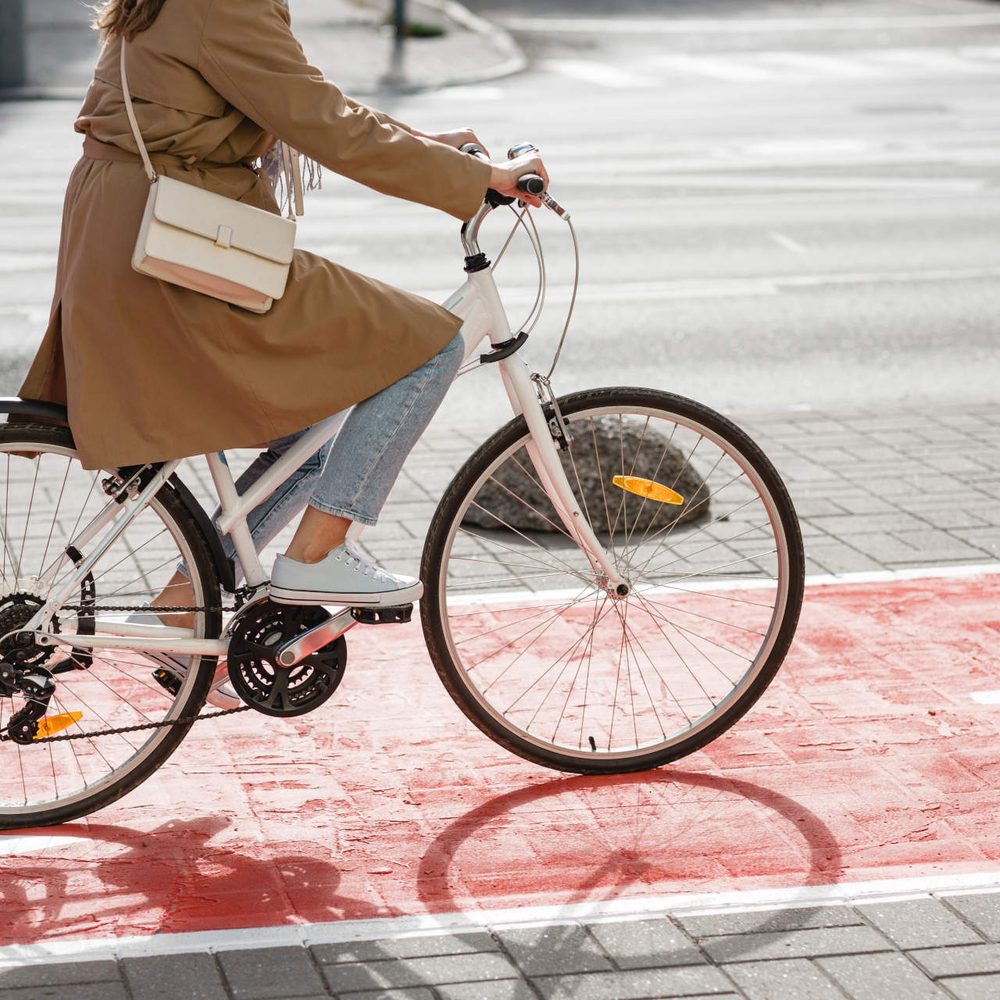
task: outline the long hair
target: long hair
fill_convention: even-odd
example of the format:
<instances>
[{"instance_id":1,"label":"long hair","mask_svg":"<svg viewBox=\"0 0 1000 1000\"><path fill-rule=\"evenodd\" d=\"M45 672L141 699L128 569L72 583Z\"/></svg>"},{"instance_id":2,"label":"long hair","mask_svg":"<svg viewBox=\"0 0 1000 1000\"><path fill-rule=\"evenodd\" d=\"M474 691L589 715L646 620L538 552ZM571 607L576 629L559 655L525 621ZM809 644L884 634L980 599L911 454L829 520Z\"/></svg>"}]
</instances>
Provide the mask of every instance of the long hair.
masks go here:
<instances>
[{"instance_id":1,"label":"long hair","mask_svg":"<svg viewBox=\"0 0 1000 1000\"><path fill-rule=\"evenodd\" d=\"M158 15L166 0L106 0L95 8L95 17L91 25L101 31L101 40L105 42L120 36L129 41L137 34L149 28Z\"/></svg>"}]
</instances>

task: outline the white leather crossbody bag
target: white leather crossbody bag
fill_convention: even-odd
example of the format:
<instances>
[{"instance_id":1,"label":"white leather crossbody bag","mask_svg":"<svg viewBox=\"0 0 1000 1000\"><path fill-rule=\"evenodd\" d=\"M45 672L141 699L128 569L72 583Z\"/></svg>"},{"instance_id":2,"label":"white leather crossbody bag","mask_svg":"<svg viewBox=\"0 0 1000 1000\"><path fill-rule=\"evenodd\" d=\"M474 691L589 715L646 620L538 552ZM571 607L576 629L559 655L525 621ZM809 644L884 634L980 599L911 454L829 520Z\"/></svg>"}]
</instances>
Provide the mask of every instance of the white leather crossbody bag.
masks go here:
<instances>
[{"instance_id":1,"label":"white leather crossbody bag","mask_svg":"<svg viewBox=\"0 0 1000 1000\"><path fill-rule=\"evenodd\" d=\"M120 66L122 87L129 121L151 186L132 259L132 267L140 273L212 296L256 313L266 313L284 291L293 254L296 221L156 173L151 162L136 121L125 70L125 43L122 39ZM293 190L289 175L289 156L283 158L289 192Z\"/></svg>"}]
</instances>

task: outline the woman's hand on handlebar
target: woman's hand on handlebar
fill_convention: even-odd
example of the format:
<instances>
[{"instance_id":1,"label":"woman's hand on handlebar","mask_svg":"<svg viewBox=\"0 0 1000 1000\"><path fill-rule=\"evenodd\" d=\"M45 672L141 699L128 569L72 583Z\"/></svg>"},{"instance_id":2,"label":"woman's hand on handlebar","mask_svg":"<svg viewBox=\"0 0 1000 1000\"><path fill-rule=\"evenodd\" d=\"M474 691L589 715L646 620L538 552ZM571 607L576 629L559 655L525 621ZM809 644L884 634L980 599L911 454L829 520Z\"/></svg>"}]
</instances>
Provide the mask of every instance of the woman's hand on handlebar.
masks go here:
<instances>
[{"instance_id":1,"label":"woman's hand on handlebar","mask_svg":"<svg viewBox=\"0 0 1000 1000\"><path fill-rule=\"evenodd\" d=\"M518 179L525 174L535 174L542 177L547 188L549 177L540 156L537 152L529 152L512 159L491 163L492 171L489 186L504 196L518 199L535 207L541 207L542 203L539 197L520 190L517 186Z\"/></svg>"}]
</instances>

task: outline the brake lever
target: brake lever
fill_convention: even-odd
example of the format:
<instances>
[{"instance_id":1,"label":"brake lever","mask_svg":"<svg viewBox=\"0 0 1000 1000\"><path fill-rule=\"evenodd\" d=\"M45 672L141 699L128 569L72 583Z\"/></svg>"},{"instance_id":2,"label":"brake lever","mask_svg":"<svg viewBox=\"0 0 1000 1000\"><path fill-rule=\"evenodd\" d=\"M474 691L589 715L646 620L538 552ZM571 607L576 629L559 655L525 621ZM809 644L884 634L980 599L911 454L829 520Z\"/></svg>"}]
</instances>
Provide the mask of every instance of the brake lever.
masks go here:
<instances>
[{"instance_id":1,"label":"brake lever","mask_svg":"<svg viewBox=\"0 0 1000 1000\"><path fill-rule=\"evenodd\" d=\"M569 221L571 217L570 213L565 209L554 199L549 195L547 191L543 191L539 196L544 206L556 213L559 217L565 221Z\"/></svg>"}]
</instances>

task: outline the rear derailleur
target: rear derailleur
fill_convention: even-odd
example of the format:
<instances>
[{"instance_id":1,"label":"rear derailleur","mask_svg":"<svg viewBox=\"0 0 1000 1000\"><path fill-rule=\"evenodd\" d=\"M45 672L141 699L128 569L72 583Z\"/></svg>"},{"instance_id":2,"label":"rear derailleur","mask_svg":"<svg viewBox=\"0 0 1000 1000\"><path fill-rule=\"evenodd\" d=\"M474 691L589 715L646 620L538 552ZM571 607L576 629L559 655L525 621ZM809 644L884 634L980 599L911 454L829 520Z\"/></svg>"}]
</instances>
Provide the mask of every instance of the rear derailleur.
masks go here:
<instances>
[{"instance_id":1,"label":"rear derailleur","mask_svg":"<svg viewBox=\"0 0 1000 1000\"><path fill-rule=\"evenodd\" d=\"M55 690L56 682L51 672L40 666L30 666L22 669L6 661L0 661L0 697L5 698L20 694L25 700L23 707L11 715L6 726L0 732L0 742L12 741L21 744L32 744L38 733L40 720L46 715L50 699Z\"/></svg>"}]
</instances>

